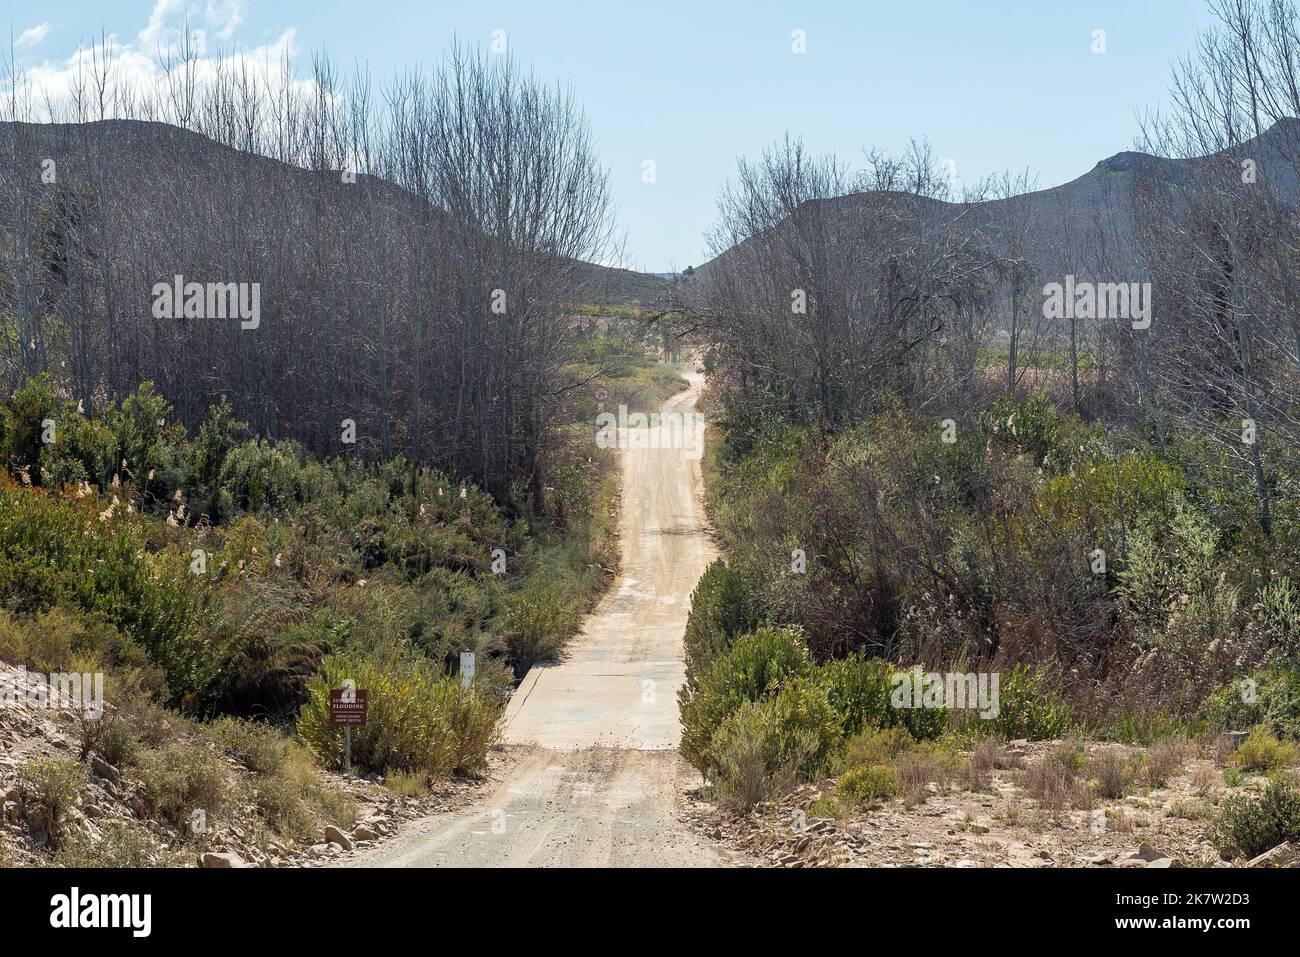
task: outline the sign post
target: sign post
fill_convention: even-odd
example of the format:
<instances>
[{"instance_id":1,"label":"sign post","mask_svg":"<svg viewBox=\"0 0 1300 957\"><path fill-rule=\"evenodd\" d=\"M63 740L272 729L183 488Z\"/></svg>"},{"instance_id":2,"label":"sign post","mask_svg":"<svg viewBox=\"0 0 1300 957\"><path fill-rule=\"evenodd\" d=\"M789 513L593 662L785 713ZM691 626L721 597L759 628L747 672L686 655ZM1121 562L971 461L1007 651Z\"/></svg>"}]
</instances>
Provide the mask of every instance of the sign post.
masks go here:
<instances>
[{"instance_id":1,"label":"sign post","mask_svg":"<svg viewBox=\"0 0 1300 957\"><path fill-rule=\"evenodd\" d=\"M351 775L351 729L355 726L363 726L366 722L368 708L367 691L348 687L340 689L332 689L330 693L330 724L344 727L345 739L344 773Z\"/></svg>"},{"instance_id":2,"label":"sign post","mask_svg":"<svg viewBox=\"0 0 1300 957\"><path fill-rule=\"evenodd\" d=\"M476 660L474 652L460 652L460 662L461 682L462 688L468 687L474 678L476 669Z\"/></svg>"}]
</instances>

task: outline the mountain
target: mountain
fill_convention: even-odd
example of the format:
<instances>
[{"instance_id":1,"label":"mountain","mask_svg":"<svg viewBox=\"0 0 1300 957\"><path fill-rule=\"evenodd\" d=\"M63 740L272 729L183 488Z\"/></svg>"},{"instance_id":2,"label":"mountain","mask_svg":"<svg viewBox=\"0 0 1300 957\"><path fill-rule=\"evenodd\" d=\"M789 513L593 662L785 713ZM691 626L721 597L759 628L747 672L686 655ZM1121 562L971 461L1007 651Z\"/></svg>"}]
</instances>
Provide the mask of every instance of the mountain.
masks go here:
<instances>
[{"instance_id":1,"label":"mountain","mask_svg":"<svg viewBox=\"0 0 1300 957\"><path fill-rule=\"evenodd\" d=\"M0 156L39 177L45 160L53 160L56 180L106 188L134 203L158 208L165 215L166 197L157 195L163 183L216 204L221 203L233 176L251 167L259 180L276 184L275 189L298 200L323 193L328 204L347 203L346 194L339 189L340 170L314 171L270 157L231 148L196 132L164 123L139 120L107 120L76 124L0 122ZM590 305L611 306L645 305L655 302L671 284L659 276L583 262L577 272ZM358 173L355 184L371 188L376 204L393 210L415 201L415 196L392 182ZM11 198L9 190L0 189L0 207Z\"/></svg>"},{"instance_id":2,"label":"mountain","mask_svg":"<svg viewBox=\"0 0 1300 957\"><path fill-rule=\"evenodd\" d=\"M1131 193L1140 175L1149 173L1176 185L1185 183L1198 165L1223 159L1228 150L1202 157L1171 159L1133 151L1120 152L1097 163L1089 172L1062 185L1022 194L1011 199L1027 225L1029 255L1041 275L1059 275L1072 270L1071 240L1080 229L1103 217L1119 242L1128 242L1132 230ZM1287 118L1230 152L1239 159L1253 159L1258 179L1266 177L1275 194L1290 203L1300 202L1300 185L1292 159L1300 160L1300 119ZM908 201L904 194L861 192L815 202L830 204L846 228L867 229L887 204ZM952 218L964 212L971 228L986 228L997 243L996 209L1003 201L973 205L924 199L911 201L918 215ZM696 282L706 281L714 266L733 251L729 249L695 270Z\"/></svg>"},{"instance_id":3,"label":"mountain","mask_svg":"<svg viewBox=\"0 0 1300 957\"><path fill-rule=\"evenodd\" d=\"M603 306L629 306L650 307L660 302L671 288L671 283L662 276L620 268L583 263L581 268L588 304Z\"/></svg>"}]
</instances>

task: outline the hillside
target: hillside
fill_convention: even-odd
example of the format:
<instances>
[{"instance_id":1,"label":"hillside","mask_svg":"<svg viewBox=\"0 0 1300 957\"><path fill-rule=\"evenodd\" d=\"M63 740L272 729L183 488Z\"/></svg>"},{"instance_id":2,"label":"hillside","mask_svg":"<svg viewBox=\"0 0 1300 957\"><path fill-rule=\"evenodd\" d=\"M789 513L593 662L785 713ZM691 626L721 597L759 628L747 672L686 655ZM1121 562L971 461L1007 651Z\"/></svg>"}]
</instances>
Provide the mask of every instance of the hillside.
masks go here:
<instances>
[{"instance_id":1,"label":"hillside","mask_svg":"<svg viewBox=\"0 0 1300 957\"><path fill-rule=\"evenodd\" d=\"M1010 199L1028 225L1026 248L1033 251L1032 260L1041 276L1058 276L1075 270L1078 260L1071 243L1072 235L1100 221L1123 243L1130 239L1133 226L1131 204L1133 186L1145 172L1176 185L1186 183L1197 166L1213 164L1229 152L1225 151L1197 158L1171 159L1133 151L1121 152L1098 162L1090 171L1064 184L1015 196ZM885 211L895 212L896 203L912 203L914 215L943 220L963 216L968 230L985 229L997 245L998 208L1006 203L1002 200L976 205L863 191L821 202L831 204L847 229L869 229L873 221ZM1300 119L1284 120L1230 152L1238 157L1255 159L1259 180L1267 179L1276 195L1291 203L1300 198L1300 184L1289 158L1300 156ZM732 253L728 250L696 269L694 283L705 283L718 261ZM1132 249L1122 249L1118 255L1132 255Z\"/></svg>"},{"instance_id":2,"label":"hillside","mask_svg":"<svg viewBox=\"0 0 1300 957\"><path fill-rule=\"evenodd\" d=\"M665 297L672 285L669 281L658 276L615 267L607 267L589 263L581 263L580 268L586 293L584 303L603 307L628 306L647 308L653 307Z\"/></svg>"},{"instance_id":3,"label":"hillside","mask_svg":"<svg viewBox=\"0 0 1300 957\"><path fill-rule=\"evenodd\" d=\"M661 281L584 262L605 255L613 221L605 181L589 149L554 155L534 136L536 162L504 179L494 162L499 148L485 127L471 145L450 137L416 146L392 133L370 152L387 179L339 171L351 148L327 141L339 129L318 125L309 133L301 116L277 130L249 134L204 115L199 131L145 120L0 125L0 152L13 159L0 170L0 242L15 253L0 273L0 388L10 392L44 369L91 414L147 380L174 401L179 420L190 428L224 395L237 416L268 438L292 438L319 456L353 453L370 461L401 454L471 474L502 499L523 487L535 508L543 499L552 425L562 418L578 344L566 317L574 305L623 306L650 301ZM185 290L183 308L158 297L173 286ZM549 196L545 207L524 201L529 194ZM580 127L553 102L553 116ZM222 297L238 294L239 317Z\"/></svg>"},{"instance_id":4,"label":"hillside","mask_svg":"<svg viewBox=\"0 0 1300 957\"><path fill-rule=\"evenodd\" d=\"M162 171L180 173L187 192L220 203L226 196L235 167L257 169L260 177L277 183L277 189L290 196L306 196L328 187L326 203L346 203L339 169L318 170L229 147L199 133L160 122L129 119L116 119L73 124L0 122L0 150L4 156L18 156L38 170L45 159L54 159L58 178L96 186L107 182L131 197L131 201L157 205L164 197L149 198L163 182ZM670 284L659 276L579 261L577 271L587 303L606 306L643 305L654 301ZM416 198L398 185L381 178L358 173L355 184L363 195L367 188L374 191L377 204L391 206L414 203ZM0 211L14 200L11 191L0 194ZM93 147L89 156L81 151L88 142Z\"/></svg>"}]
</instances>

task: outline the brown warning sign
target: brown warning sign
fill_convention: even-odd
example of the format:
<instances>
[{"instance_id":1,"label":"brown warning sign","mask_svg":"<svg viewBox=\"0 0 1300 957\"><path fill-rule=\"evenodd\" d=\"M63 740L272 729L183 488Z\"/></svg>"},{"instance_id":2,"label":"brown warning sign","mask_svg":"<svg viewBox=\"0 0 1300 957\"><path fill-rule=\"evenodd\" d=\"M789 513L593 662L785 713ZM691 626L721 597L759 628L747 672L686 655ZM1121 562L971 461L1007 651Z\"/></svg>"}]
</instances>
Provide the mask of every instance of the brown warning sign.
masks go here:
<instances>
[{"instance_id":1,"label":"brown warning sign","mask_svg":"<svg viewBox=\"0 0 1300 957\"><path fill-rule=\"evenodd\" d=\"M367 690L332 689L330 693L330 724L340 726L360 726L366 724L367 712Z\"/></svg>"}]
</instances>

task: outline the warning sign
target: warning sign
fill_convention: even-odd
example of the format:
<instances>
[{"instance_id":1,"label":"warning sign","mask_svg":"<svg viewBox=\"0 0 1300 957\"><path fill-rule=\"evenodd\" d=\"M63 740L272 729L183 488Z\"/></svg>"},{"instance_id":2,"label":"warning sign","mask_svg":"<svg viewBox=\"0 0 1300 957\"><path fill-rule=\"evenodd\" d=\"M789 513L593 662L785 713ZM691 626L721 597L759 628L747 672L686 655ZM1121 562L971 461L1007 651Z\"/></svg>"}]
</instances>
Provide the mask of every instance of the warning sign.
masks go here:
<instances>
[{"instance_id":1,"label":"warning sign","mask_svg":"<svg viewBox=\"0 0 1300 957\"><path fill-rule=\"evenodd\" d=\"M367 690L344 689L333 689L330 693L330 724L340 726L360 726L366 724L367 712Z\"/></svg>"}]
</instances>

